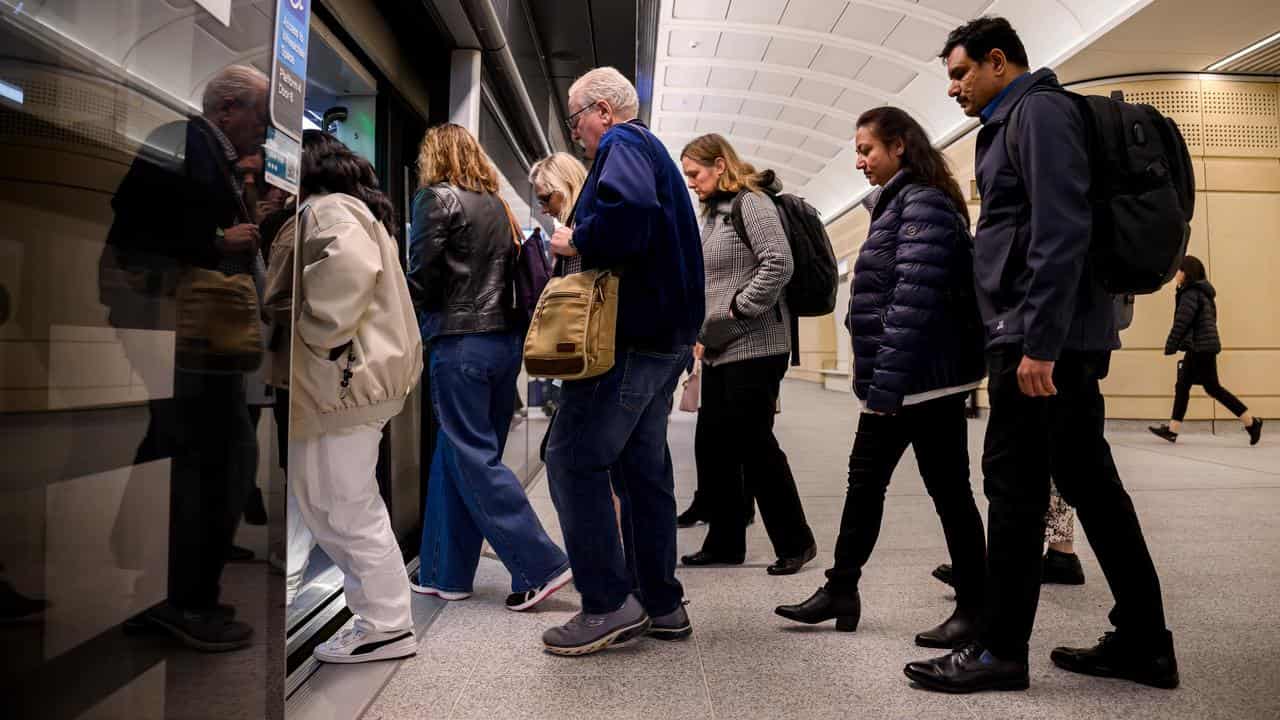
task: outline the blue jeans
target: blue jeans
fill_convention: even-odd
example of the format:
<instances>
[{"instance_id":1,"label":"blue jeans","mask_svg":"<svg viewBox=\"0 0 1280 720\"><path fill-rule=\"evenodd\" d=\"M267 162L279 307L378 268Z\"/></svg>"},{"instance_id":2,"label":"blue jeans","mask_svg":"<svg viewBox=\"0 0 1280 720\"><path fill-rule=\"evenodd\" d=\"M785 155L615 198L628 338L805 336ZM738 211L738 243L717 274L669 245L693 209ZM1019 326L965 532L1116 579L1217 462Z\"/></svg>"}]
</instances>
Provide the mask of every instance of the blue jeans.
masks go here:
<instances>
[{"instance_id":1,"label":"blue jeans","mask_svg":"<svg viewBox=\"0 0 1280 720\"><path fill-rule=\"evenodd\" d=\"M431 346L430 375L432 401L441 427L432 460L420 555L419 584L446 591L471 592L483 541L487 539L512 576L512 591L518 593L544 585L568 568L568 557L549 539L515 474L503 464L502 458L512 417L521 360L522 337L511 332L436 337Z\"/></svg>"},{"instance_id":2,"label":"blue jeans","mask_svg":"<svg viewBox=\"0 0 1280 720\"><path fill-rule=\"evenodd\" d=\"M593 615L617 610L633 591L652 617L674 612L683 599L683 589L676 577L676 509L672 463L667 440L667 425L677 381L690 362L691 348L683 345L664 353L619 350L615 368L599 378L565 383L548 442L547 463L551 494L557 510L584 611ZM621 503L623 539L619 538L609 490L611 484Z\"/></svg>"}]
</instances>

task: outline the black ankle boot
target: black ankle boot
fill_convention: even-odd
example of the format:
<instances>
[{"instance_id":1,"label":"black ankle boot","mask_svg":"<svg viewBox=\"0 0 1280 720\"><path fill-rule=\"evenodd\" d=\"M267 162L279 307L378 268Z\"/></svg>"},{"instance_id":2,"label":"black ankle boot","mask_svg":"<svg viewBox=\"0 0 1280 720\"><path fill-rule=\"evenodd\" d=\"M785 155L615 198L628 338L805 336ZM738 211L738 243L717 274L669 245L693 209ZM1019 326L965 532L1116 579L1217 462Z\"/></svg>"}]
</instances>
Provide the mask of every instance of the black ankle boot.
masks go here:
<instances>
[{"instance_id":1,"label":"black ankle boot","mask_svg":"<svg viewBox=\"0 0 1280 720\"><path fill-rule=\"evenodd\" d=\"M1042 584L1084 585L1085 579L1081 563L1077 555L1073 553L1063 553L1049 548L1044 558L1042 576Z\"/></svg>"},{"instance_id":2,"label":"black ankle boot","mask_svg":"<svg viewBox=\"0 0 1280 720\"><path fill-rule=\"evenodd\" d=\"M978 627L978 619L976 613L962 612L958 607L949 618L938 626L918 634L915 638L915 644L921 647L945 649L957 648L976 640Z\"/></svg>"},{"instance_id":3,"label":"black ankle boot","mask_svg":"<svg viewBox=\"0 0 1280 720\"><path fill-rule=\"evenodd\" d=\"M856 630L860 617L860 597L856 589L850 594L845 593L833 594L825 588L820 588L807 601L794 605L782 605L775 608L776 614L787 619L807 624L817 624L832 619L836 619L836 631L851 632Z\"/></svg>"},{"instance_id":4,"label":"black ankle boot","mask_svg":"<svg viewBox=\"0 0 1280 720\"><path fill-rule=\"evenodd\" d=\"M1116 632L1105 633L1096 646L1089 648L1076 648L1060 647L1053 650L1050 657L1053 663L1062 669L1077 673L1102 677L1119 678L1162 689L1174 689L1180 683L1171 634L1166 631L1162 634L1144 639L1126 637Z\"/></svg>"}]
</instances>

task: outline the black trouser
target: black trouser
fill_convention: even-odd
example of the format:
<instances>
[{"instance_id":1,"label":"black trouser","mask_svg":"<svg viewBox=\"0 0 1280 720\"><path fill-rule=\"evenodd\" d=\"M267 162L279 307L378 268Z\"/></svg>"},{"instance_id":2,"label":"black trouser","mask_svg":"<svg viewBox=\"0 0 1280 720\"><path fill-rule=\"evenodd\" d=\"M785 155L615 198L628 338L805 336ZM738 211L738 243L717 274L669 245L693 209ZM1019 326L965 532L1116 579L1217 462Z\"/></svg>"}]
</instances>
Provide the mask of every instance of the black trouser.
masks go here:
<instances>
[{"instance_id":1,"label":"black trouser","mask_svg":"<svg viewBox=\"0 0 1280 720\"><path fill-rule=\"evenodd\" d=\"M1198 384L1202 386L1207 394L1221 403L1238 418L1247 412L1247 407L1233 394L1221 386L1218 376L1217 365L1217 354L1206 352L1187 352L1183 360L1179 362L1173 409L1171 419L1181 422L1185 417L1189 401L1191 387Z\"/></svg>"},{"instance_id":2,"label":"black trouser","mask_svg":"<svg viewBox=\"0 0 1280 720\"><path fill-rule=\"evenodd\" d=\"M710 492L704 488L703 477L709 477L712 473L711 467L718 459L711 448L715 433L707 416L699 412L696 420L694 449L695 457L695 466L697 475L694 494L689 508L699 519L704 521L711 517L713 502L710 497ZM754 498L745 495L745 483L744 486L744 512L749 519L754 515Z\"/></svg>"},{"instance_id":3,"label":"black trouser","mask_svg":"<svg viewBox=\"0 0 1280 720\"><path fill-rule=\"evenodd\" d=\"M699 416L704 432L705 462L699 463L700 482L711 503L709 529L702 550L723 557L744 556L746 547L746 502L753 496L758 502L760 515L778 558L799 556L814 543L786 455L777 442L773 430L778 393L790 359L787 354L727 363L719 366L703 365L702 402Z\"/></svg>"},{"instance_id":4,"label":"black trouser","mask_svg":"<svg viewBox=\"0 0 1280 720\"><path fill-rule=\"evenodd\" d=\"M220 579L252 481L257 450L242 374L217 375L176 371L174 397L178 442L172 462L170 509L170 547L168 592L170 604L186 610L210 610L217 603L220 591Z\"/></svg>"},{"instance_id":5,"label":"black trouser","mask_svg":"<svg viewBox=\"0 0 1280 720\"><path fill-rule=\"evenodd\" d=\"M1025 660L1039 597L1046 510L1049 503L1049 484L1051 475L1065 501L1075 508L1116 601L1109 617L1118 632L1141 640L1166 630L1160 586L1131 498L1123 487L1104 433L1105 409L1098 382L1108 374L1110 352L1064 352L1055 365L1053 379L1058 395L1044 399L1024 396L1017 385L1017 369L1022 357L1020 348L1010 346L993 350L988 356L990 411L983 461L986 494L989 500L986 611L980 637L983 645L1001 659Z\"/></svg>"},{"instance_id":6,"label":"black trouser","mask_svg":"<svg viewBox=\"0 0 1280 720\"><path fill-rule=\"evenodd\" d=\"M827 572L827 588L834 593L853 593L877 540L883 516L885 493L892 475L907 447L913 447L923 481L942 523L954 570L957 604L972 614L981 611L985 570L984 535L982 521L971 490L965 411L965 392L902 408L896 415L861 414L850 457L848 487L835 553L835 566Z\"/></svg>"}]
</instances>

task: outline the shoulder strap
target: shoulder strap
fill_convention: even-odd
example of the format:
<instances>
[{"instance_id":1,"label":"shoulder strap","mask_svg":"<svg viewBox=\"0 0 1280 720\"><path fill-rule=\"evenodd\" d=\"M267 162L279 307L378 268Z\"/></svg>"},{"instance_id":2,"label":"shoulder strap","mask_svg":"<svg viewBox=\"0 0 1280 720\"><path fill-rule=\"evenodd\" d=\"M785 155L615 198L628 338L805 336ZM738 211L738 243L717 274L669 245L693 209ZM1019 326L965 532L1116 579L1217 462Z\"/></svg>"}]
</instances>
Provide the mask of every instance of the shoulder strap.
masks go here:
<instances>
[{"instance_id":1,"label":"shoulder strap","mask_svg":"<svg viewBox=\"0 0 1280 720\"><path fill-rule=\"evenodd\" d=\"M1023 180L1020 163L1020 153L1018 147L1018 129L1023 103L1029 96L1045 93L1060 93L1069 97L1073 94L1062 88L1040 86L1028 90L1017 102L1011 110L1005 122L1005 149L1015 173L1019 180Z\"/></svg>"},{"instance_id":2,"label":"shoulder strap","mask_svg":"<svg viewBox=\"0 0 1280 720\"><path fill-rule=\"evenodd\" d=\"M211 146L218 160L218 167L230 193L236 199L236 209L239 215L237 219L239 223L249 223L253 222L253 217L245 205L242 193L238 188L224 157L221 143L203 123L208 122L200 118L192 122L203 138Z\"/></svg>"},{"instance_id":3,"label":"shoulder strap","mask_svg":"<svg viewBox=\"0 0 1280 720\"><path fill-rule=\"evenodd\" d=\"M750 249L755 252L746 230L745 223L741 208L743 196L747 191L743 190L732 199L730 216L731 222L740 240Z\"/></svg>"}]
</instances>

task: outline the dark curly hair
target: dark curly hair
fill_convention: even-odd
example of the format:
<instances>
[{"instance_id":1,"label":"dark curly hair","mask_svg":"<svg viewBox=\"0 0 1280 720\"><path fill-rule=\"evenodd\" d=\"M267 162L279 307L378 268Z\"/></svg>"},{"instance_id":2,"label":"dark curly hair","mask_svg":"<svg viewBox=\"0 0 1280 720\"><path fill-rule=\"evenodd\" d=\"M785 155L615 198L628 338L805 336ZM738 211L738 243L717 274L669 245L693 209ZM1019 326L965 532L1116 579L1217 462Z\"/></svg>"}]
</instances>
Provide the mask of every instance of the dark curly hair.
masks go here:
<instances>
[{"instance_id":1,"label":"dark curly hair","mask_svg":"<svg viewBox=\"0 0 1280 720\"><path fill-rule=\"evenodd\" d=\"M303 132L300 195L302 201L314 193L342 193L361 199L372 213L384 226L392 237L398 237L394 207L388 198L381 190L373 166L369 161L352 151L332 134L317 130L307 130Z\"/></svg>"},{"instance_id":2,"label":"dark curly hair","mask_svg":"<svg viewBox=\"0 0 1280 720\"><path fill-rule=\"evenodd\" d=\"M1021 67L1029 67L1028 55L1020 38L1007 19L1000 17L984 16L975 19L953 30L949 35L938 57L945 61L956 47L964 47L966 53L975 63L985 63L992 50L1000 49L1009 61Z\"/></svg>"}]
</instances>

